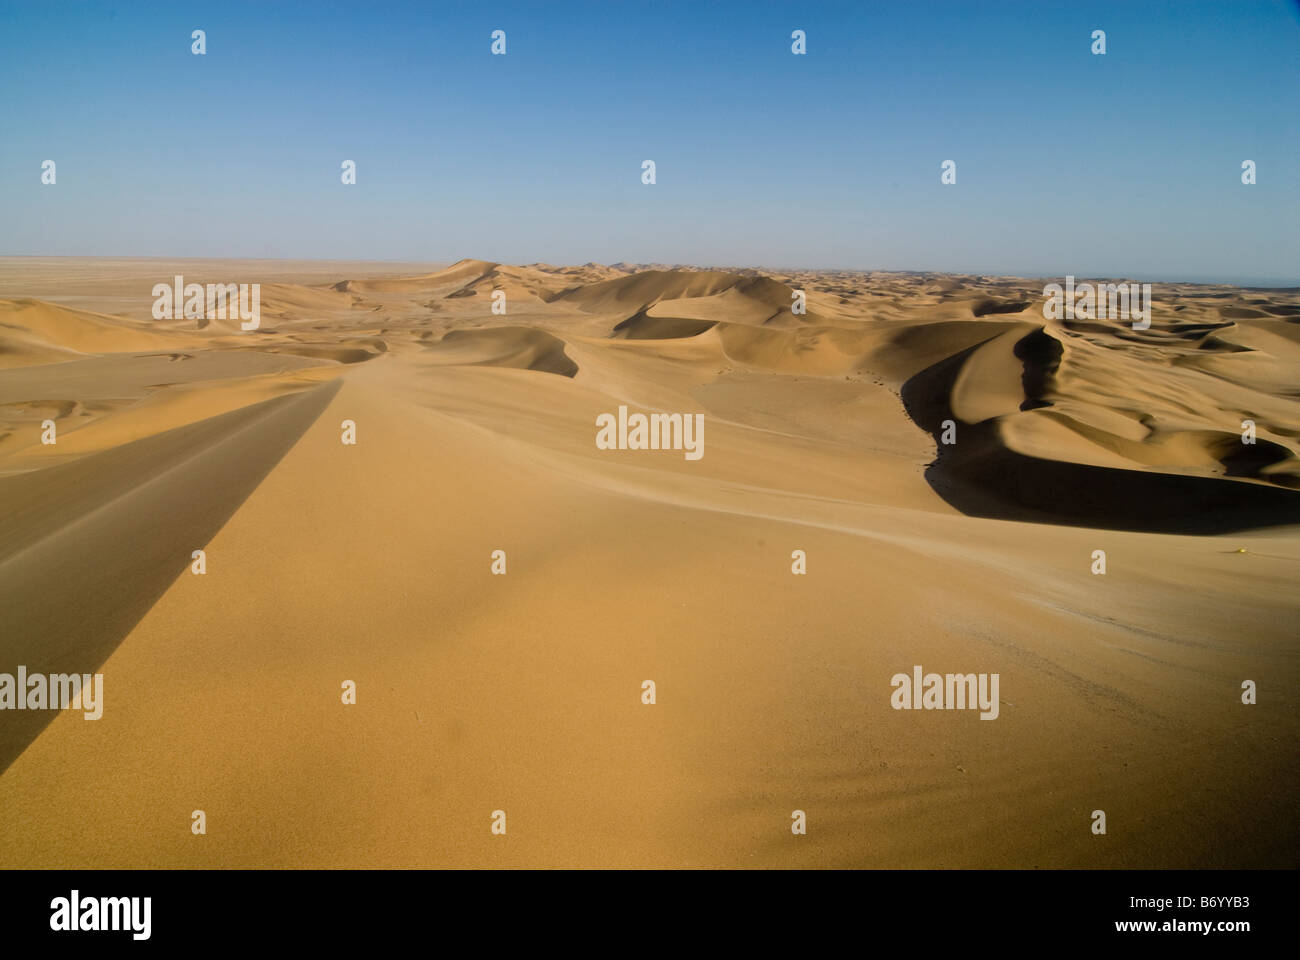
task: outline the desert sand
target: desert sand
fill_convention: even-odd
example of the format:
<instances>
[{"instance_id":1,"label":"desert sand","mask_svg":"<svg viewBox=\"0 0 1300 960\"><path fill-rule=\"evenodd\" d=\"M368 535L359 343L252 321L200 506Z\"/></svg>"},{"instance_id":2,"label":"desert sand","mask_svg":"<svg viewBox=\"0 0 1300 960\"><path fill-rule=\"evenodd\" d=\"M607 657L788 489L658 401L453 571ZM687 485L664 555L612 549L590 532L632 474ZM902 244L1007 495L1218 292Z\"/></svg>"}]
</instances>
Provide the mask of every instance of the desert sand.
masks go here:
<instances>
[{"instance_id":1,"label":"desert sand","mask_svg":"<svg viewBox=\"0 0 1300 960\"><path fill-rule=\"evenodd\" d=\"M89 722L77 710L0 712L0 867L1221 867L1297 865L1300 516L1300 291L1155 283L1149 331L1118 321L1044 320L1043 279L635 266L457 265L0 258L0 671L103 673L104 716ZM261 328L250 333L223 319L153 319L151 287L178 274L193 282L260 282ZM705 414L704 455L596 448L595 417L618 409ZM891 709L891 676L925 670L1000 674L999 714ZM807 290L807 314L790 312L794 289ZM806 811L807 836L790 831L793 810ZM1258 684L1258 704L1241 703L1242 681ZM507 835L490 832L494 810L506 811ZM1106 811L1107 834L1092 834L1092 811ZM206 574L189 572L195 549L206 551ZM40 442L45 419L57 423L57 444ZM207 834L191 833L192 811L205 811ZM343 420L356 423L356 445L340 442ZM807 575L792 574L794 550L806 552ZM946 419L956 424L956 444L938 441ZM341 703L343 681L356 683L356 705ZM1239 442L1249 417L1259 442Z\"/></svg>"}]
</instances>

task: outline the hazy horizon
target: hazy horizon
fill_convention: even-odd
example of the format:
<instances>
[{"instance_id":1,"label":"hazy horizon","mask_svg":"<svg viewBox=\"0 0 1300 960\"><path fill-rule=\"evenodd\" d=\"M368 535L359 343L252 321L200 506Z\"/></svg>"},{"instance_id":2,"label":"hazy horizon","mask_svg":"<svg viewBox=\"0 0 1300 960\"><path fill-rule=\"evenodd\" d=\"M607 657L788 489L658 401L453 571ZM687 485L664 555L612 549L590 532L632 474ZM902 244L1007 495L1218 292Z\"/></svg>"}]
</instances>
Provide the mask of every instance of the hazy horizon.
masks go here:
<instances>
[{"instance_id":1,"label":"hazy horizon","mask_svg":"<svg viewBox=\"0 0 1300 960\"><path fill-rule=\"evenodd\" d=\"M520 266L543 264L558 266L613 266L624 265L629 267L729 271L754 271L763 273L806 272L919 275L1059 281L1063 276L996 271L974 272L948 270L859 267L824 267L805 265L765 264L694 263L659 261L650 262L615 259L603 261L583 261L580 265L543 259L513 264ZM482 257L461 257L454 260L413 260L401 259L316 257L166 256L123 254L83 255L71 254L14 254L2 253L0 259L127 260L131 261L196 262L244 261L274 263L377 264L438 269L466 261L505 263ZM1280 278L1192 279L1134 274L1090 274L1075 276L1078 281L1124 279L1139 282L1215 286L1232 286L1244 289L1300 289L1300 281Z\"/></svg>"}]
</instances>

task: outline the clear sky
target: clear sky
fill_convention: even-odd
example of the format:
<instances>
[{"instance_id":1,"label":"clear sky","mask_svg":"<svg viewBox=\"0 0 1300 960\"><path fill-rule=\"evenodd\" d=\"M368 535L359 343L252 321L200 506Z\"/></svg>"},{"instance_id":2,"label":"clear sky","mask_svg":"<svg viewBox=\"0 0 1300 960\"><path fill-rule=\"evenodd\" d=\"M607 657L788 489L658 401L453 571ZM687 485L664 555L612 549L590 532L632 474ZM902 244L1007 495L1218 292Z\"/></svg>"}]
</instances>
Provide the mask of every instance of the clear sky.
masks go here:
<instances>
[{"instance_id":1,"label":"clear sky","mask_svg":"<svg viewBox=\"0 0 1300 960\"><path fill-rule=\"evenodd\" d=\"M832 3L701 2L355 3L0 2L0 254L355 258L448 261L468 256L510 262L661 262L1300 283L1300 11L1295 0L1202 2ZM490 55L492 30L507 31L507 55ZM792 30L807 31L807 55L791 54ZM1106 55L1090 54L1092 30L1106 30ZM1257 184L1241 185L1241 161L1257 162ZM343 160L357 162L356 186L339 182ZM191 54L193 29L206 30L207 55ZM41 185L41 162L57 163L57 185ZM957 184L942 186L940 164L957 162ZM657 163L657 184L640 183L645 159Z\"/></svg>"}]
</instances>

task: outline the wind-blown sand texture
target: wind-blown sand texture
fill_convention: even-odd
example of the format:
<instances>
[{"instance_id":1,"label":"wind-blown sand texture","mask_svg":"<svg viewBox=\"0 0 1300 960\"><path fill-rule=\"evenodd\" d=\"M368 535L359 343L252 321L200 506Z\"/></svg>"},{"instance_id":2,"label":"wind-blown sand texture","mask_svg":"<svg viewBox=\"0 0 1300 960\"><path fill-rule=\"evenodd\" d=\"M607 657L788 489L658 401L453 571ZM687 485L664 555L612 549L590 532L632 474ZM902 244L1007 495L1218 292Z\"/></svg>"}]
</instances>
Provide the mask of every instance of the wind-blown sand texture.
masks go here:
<instances>
[{"instance_id":1,"label":"wind-blown sand texture","mask_svg":"<svg viewBox=\"0 0 1300 960\"><path fill-rule=\"evenodd\" d=\"M0 269L0 670L103 672L105 713L6 711L0 715L0 867L557 866L1172 867L1297 865L1300 506L1300 291L1156 283L1151 329L1135 333L1125 321L1044 321L1042 279L461 263L439 270L426 265L7 258ZM229 321L152 320L152 285L179 273L194 282L261 282L261 330L245 333ZM705 414L705 455L596 449L595 417L618 408ZM1000 713L891 710L892 674L925 670L1000 673ZM808 290L807 315L791 314L791 289ZM508 574L490 574L491 551L507 551ZM954 447L936 442L945 419L958 424ZM794 809L807 811L808 836L791 835ZM42 420L57 421L58 444L40 443ZM791 575L794 549L807 551L808 575ZM491 314L491 291L506 291L508 315ZM1257 422L1258 444L1240 444L1244 418ZM356 421L357 445L339 443L343 419ZM1240 703L1245 679L1259 684L1258 705ZM507 836L489 832L496 809L508 813ZM1094 809L1107 811L1107 835L1091 834ZM356 681L357 705L340 703L342 681ZM202 548L208 573L190 574L191 551ZM657 704L640 703L643 680L657 682ZM190 833L194 809L206 811L207 835ZM1107 552L1107 575L1090 572L1096 549Z\"/></svg>"}]
</instances>

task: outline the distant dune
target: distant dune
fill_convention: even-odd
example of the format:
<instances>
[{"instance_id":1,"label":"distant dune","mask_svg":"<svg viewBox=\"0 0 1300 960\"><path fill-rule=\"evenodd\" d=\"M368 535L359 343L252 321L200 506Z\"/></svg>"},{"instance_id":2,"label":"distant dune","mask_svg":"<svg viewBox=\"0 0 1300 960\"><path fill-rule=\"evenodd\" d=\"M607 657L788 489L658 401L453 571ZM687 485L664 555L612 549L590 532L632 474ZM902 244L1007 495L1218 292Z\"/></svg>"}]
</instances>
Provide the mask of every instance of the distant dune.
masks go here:
<instances>
[{"instance_id":1,"label":"distant dune","mask_svg":"<svg viewBox=\"0 0 1300 960\"><path fill-rule=\"evenodd\" d=\"M1300 570L1300 291L1155 283L1149 330L1118 320L1045 320L1042 280L907 273L794 272L463 261L450 265L6 258L0 271L0 672L103 672L107 699L102 720L43 710L0 714L0 866L551 866L1176 867L1295 866L1297 851L1296 573ZM890 676L913 668L1001 673L1000 717L891 710ZM214 318L153 320L151 287L180 274L196 282L260 282L261 329ZM704 454L596 447L596 418L619 410L704 414ZM1090 835L1088 816L1106 808L1114 843ZM807 810L812 829L791 842L793 809ZM494 809L509 813L508 839L488 833ZM192 810L207 811L209 835L189 833ZM1259 704L1240 704L1244 679L1260 683ZM655 706L639 700L647 677L658 684ZM357 705L339 702L345 680L357 683ZM495 550L509 557L505 577L490 572ZM806 552L807 575L791 573L793 551ZM200 548L208 571L189 572Z\"/></svg>"},{"instance_id":2,"label":"distant dune","mask_svg":"<svg viewBox=\"0 0 1300 960\"><path fill-rule=\"evenodd\" d=\"M437 344L430 344L428 348L439 360L452 364L499 366L541 371L572 377L578 372L578 366L566 355L563 340L539 330L521 327L503 327L469 330L449 330Z\"/></svg>"}]
</instances>

